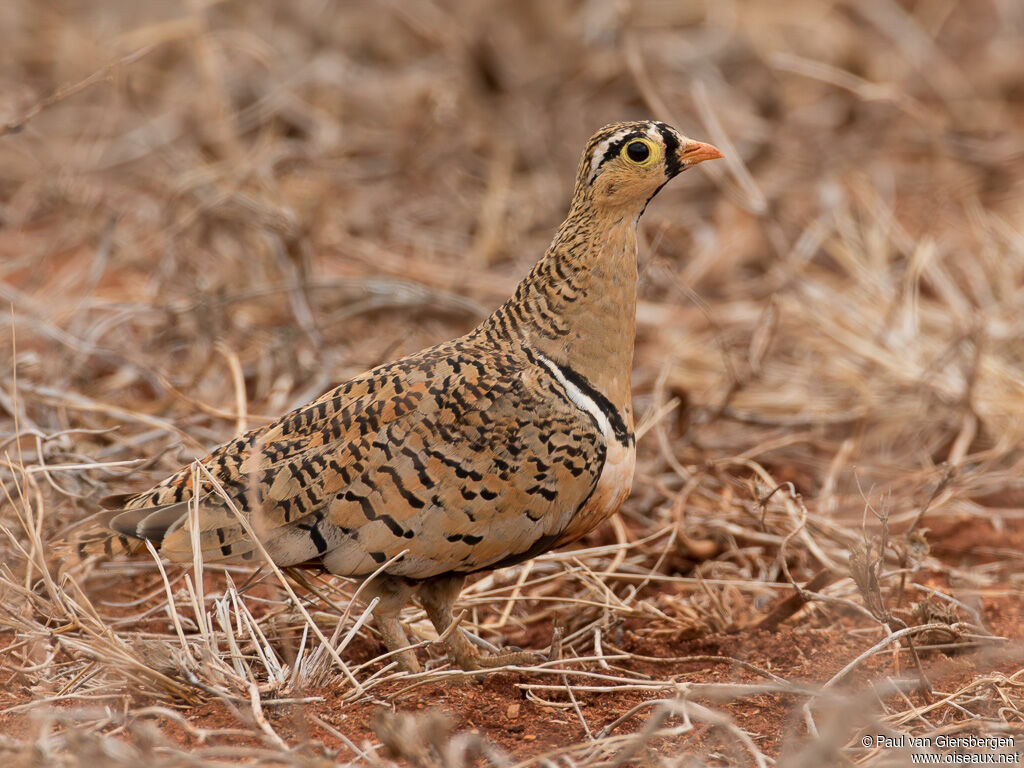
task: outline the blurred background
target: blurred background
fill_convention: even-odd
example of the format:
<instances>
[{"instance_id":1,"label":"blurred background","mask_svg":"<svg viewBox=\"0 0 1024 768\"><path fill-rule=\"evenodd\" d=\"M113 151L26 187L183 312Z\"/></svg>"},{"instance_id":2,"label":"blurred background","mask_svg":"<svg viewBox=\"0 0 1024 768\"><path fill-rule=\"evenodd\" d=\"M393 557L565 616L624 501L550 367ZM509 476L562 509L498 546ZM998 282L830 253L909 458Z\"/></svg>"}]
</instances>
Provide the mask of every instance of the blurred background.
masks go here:
<instances>
[{"instance_id":1,"label":"blurred background","mask_svg":"<svg viewBox=\"0 0 1024 768\"><path fill-rule=\"evenodd\" d=\"M579 152L596 128L617 120L655 117L720 148L727 158L686 174L663 191L641 221L639 330L633 396L645 430L636 485L617 530L601 529L587 543L633 541L675 525L673 557L643 561L675 574L777 581L798 495L809 514L785 556L799 579L823 567L845 569L855 543L878 536L883 516L894 532L928 529L914 560L944 586L1020 590L1024 529L1024 5L1016 0L588 0L324 2L6 0L0 8L0 305L0 437L13 462L3 479L12 499L34 488L43 541L95 511L94 498L155 480L212 446L378 363L465 332L505 299L545 248L566 210ZM696 599L705 627L740 626L761 610L752 593L723 588L713 599L682 588L659 598L663 616Z\"/></svg>"},{"instance_id":2,"label":"blurred background","mask_svg":"<svg viewBox=\"0 0 1024 768\"><path fill-rule=\"evenodd\" d=\"M0 11L7 42L0 52L0 207L3 292L17 331L24 417L44 429L109 426L114 405L174 421L188 457L229 436L240 377L253 417L274 415L369 367L465 331L505 298L544 249L566 210L579 151L595 128L622 119L655 117L722 148L727 157L668 186L641 221L640 330L634 386L640 414L676 397L677 452L703 446L688 462L742 453L777 431L816 429L826 446L775 445L767 458L805 493L820 490L822 473L845 438L844 461L859 463L863 489L940 463L998 445L1002 456L1022 435L1024 144L1024 5L1008 0L713 2L199 2L8 2ZM98 438L106 459L165 450L167 434L142 431L123 451ZM857 515L864 505L851 472L833 473ZM681 432L714 420L711 433ZM9 348L0 370L12 375Z\"/></svg>"},{"instance_id":3,"label":"blurred background","mask_svg":"<svg viewBox=\"0 0 1024 768\"><path fill-rule=\"evenodd\" d=\"M877 371L838 372L834 354L892 355L880 362L957 400L966 384L955 368L972 354L956 344L940 365L942 346L979 331L1011 345L1019 336L1024 94L1024 6L1008 0L892 2L501 2L255 3L12 2L3 4L0 100L4 282L18 293L13 320L24 327L22 353L39 352L37 367L59 366L82 393L108 401L147 396L163 403L163 414L188 418L195 406L172 395L160 378L200 400L228 404L231 380L214 343L223 338L240 360L249 400L274 413L363 368L463 331L504 298L543 251L566 208L579 150L596 127L618 120L653 116L723 148L728 159L669 186L643 220L641 347L636 383L640 396L663 369L699 403L715 402L714 390L734 386L722 352L693 339L720 323L718 346L745 345L771 298L784 304L772 322L840 323L877 349L823 349L821 338L801 346L776 327L769 363L800 367L816 379L812 401L767 391L771 411L821 407L847 414L869 405Z\"/></svg>"}]
</instances>

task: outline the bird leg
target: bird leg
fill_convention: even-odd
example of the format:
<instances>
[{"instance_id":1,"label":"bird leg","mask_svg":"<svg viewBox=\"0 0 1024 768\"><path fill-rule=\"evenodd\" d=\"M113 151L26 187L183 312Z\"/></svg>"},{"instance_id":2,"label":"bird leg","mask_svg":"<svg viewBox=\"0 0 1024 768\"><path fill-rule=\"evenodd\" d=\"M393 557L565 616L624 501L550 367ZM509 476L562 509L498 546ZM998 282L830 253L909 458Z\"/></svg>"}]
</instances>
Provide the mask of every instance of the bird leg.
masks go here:
<instances>
[{"instance_id":1,"label":"bird leg","mask_svg":"<svg viewBox=\"0 0 1024 768\"><path fill-rule=\"evenodd\" d=\"M447 632L454 621L452 607L461 592L465 580L465 576L449 576L432 579L423 583L419 589L419 599L436 630L443 638L450 661L467 671L498 667L513 664L528 664L537 660L537 654L521 651L512 651L493 654L488 654L478 651L469 640L460 628L456 627L451 632Z\"/></svg>"},{"instance_id":2,"label":"bird leg","mask_svg":"<svg viewBox=\"0 0 1024 768\"><path fill-rule=\"evenodd\" d=\"M414 652L410 649L407 637L398 617L401 610L409 601L415 588L403 579L382 575L365 584L362 599L369 603L375 597L380 599L373 611L377 628L388 651L394 653L394 657L404 669L412 673L417 673L422 670Z\"/></svg>"}]
</instances>

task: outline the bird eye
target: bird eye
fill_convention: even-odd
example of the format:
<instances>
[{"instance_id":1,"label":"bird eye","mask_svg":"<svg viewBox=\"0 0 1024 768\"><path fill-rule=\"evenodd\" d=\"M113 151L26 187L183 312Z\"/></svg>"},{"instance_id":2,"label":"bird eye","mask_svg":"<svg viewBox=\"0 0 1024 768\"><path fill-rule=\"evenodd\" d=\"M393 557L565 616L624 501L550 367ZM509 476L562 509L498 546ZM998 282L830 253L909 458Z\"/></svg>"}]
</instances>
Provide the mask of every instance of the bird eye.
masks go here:
<instances>
[{"instance_id":1,"label":"bird eye","mask_svg":"<svg viewBox=\"0 0 1024 768\"><path fill-rule=\"evenodd\" d=\"M651 153L649 145L642 140L633 141L626 145L624 153L629 160L640 165L649 158Z\"/></svg>"}]
</instances>

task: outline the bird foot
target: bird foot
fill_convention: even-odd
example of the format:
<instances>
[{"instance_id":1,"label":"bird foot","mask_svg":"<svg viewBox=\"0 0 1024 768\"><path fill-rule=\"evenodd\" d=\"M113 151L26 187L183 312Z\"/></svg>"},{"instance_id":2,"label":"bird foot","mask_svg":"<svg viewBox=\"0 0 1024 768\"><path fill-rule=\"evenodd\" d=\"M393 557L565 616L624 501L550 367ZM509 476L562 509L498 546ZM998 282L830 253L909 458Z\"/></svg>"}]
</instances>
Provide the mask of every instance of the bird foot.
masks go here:
<instances>
[{"instance_id":1,"label":"bird foot","mask_svg":"<svg viewBox=\"0 0 1024 768\"><path fill-rule=\"evenodd\" d=\"M442 638L450 661L455 665L466 671L475 671L513 665L535 664L542 660L542 656L536 653L519 649L490 652L477 649L462 630L457 625L457 621Z\"/></svg>"},{"instance_id":2,"label":"bird foot","mask_svg":"<svg viewBox=\"0 0 1024 768\"><path fill-rule=\"evenodd\" d=\"M398 653L395 657L402 669L412 674L417 674L423 670L415 655L411 650L406 650Z\"/></svg>"},{"instance_id":3,"label":"bird foot","mask_svg":"<svg viewBox=\"0 0 1024 768\"><path fill-rule=\"evenodd\" d=\"M541 655L530 651L505 651L497 653L481 653L472 648L469 653L449 654L450 661L467 671L476 671L486 669L492 669L507 666L535 664L543 660Z\"/></svg>"},{"instance_id":4,"label":"bird foot","mask_svg":"<svg viewBox=\"0 0 1024 768\"><path fill-rule=\"evenodd\" d=\"M405 633L397 617L385 615L377 617L377 625L385 646L392 656L405 671L414 674L419 673L422 669L417 659L414 651L410 647Z\"/></svg>"},{"instance_id":5,"label":"bird foot","mask_svg":"<svg viewBox=\"0 0 1024 768\"><path fill-rule=\"evenodd\" d=\"M519 649L493 652L478 650L459 625L466 614L464 610L457 616L452 615L452 604L458 596L464 581L462 576L433 579L419 588L419 598L429 618L438 632L440 641L444 643L449 661L455 666L467 671L475 671L512 665L531 664L543 660L540 655Z\"/></svg>"}]
</instances>

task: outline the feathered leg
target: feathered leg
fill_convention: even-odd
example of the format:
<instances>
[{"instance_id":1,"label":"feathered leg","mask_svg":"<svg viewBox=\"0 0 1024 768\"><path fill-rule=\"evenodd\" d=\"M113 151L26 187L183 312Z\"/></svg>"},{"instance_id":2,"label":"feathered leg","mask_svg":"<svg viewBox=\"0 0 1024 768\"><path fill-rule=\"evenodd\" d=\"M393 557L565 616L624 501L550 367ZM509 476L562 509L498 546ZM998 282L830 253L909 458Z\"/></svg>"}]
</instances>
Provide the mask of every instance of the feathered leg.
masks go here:
<instances>
[{"instance_id":1,"label":"feathered leg","mask_svg":"<svg viewBox=\"0 0 1024 768\"><path fill-rule=\"evenodd\" d=\"M395 657L399 664L409 672L416 673L421 672L421 667L414 653L409 647L408 639L398 617L400 612L408 603L415 589L403 579L385 576L381 576L365 585L362 599L369 602L375 597L380 599L374 610L374 618L377 628L388 651L395 653Z\"/></svg>"},{"instance_id":2,"label":"feathered leg","mask_svg":"<svg viewBox=\"0 0 1024 768\"><path fill-rule=\"evenodd\" d=\"M476 649L460 628L455 628L444 640L450 661L465 670L475 670L498 667L513 664L526 664L534 662L538 659L538 655L531 652L519 651L512 651L493 654L486 654ZM452 608L464 585L465 576L447 576L433 579L422 584L419 589L420 601L438 633L443 636L454 620Z\"/></svg>"}]
</instances>

